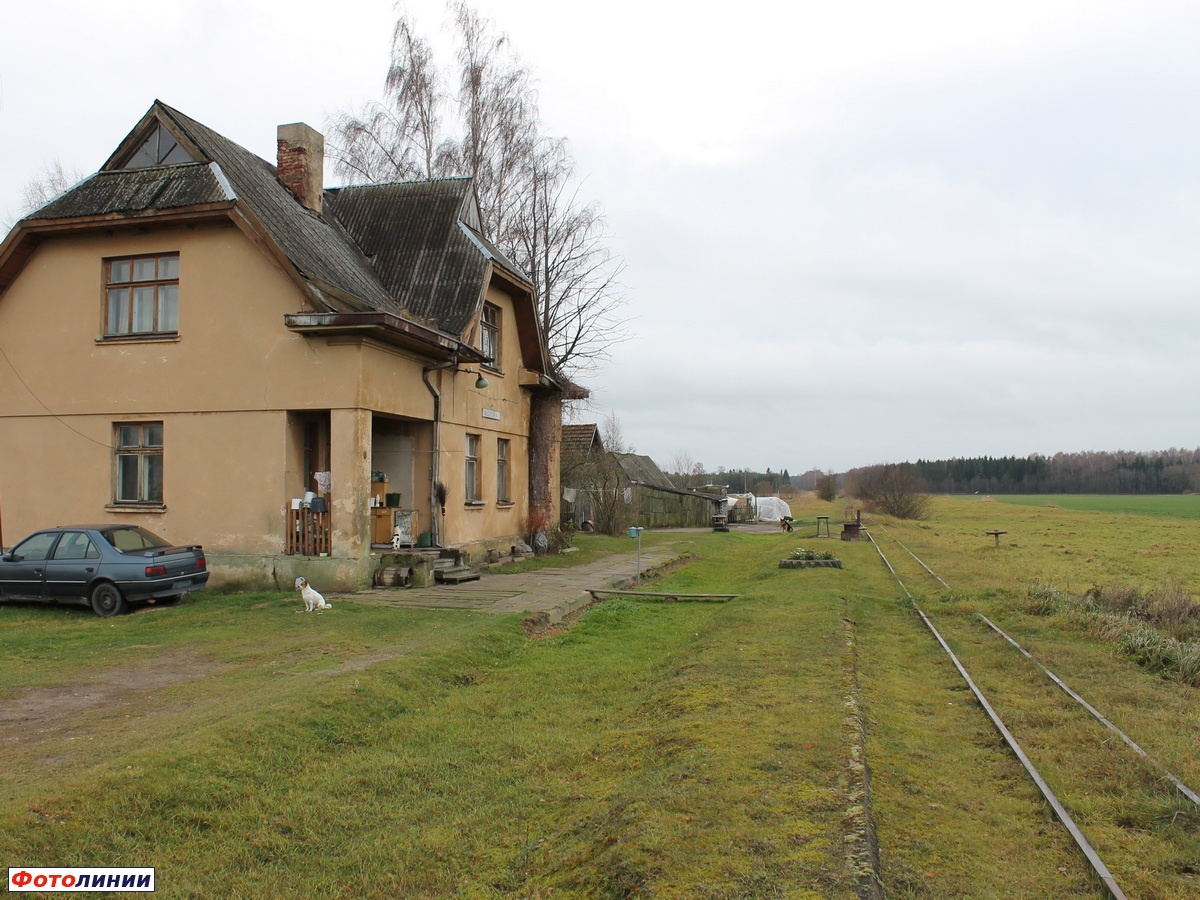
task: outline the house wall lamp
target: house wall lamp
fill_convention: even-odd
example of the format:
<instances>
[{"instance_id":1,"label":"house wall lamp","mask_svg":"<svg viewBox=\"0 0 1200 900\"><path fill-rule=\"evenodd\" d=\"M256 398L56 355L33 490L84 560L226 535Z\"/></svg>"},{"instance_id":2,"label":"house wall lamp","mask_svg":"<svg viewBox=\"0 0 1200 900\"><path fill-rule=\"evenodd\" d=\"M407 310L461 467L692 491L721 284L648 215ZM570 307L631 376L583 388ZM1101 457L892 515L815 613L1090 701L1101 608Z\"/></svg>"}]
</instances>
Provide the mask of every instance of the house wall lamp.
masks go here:
<instances>
[{"instance_id":1,"label":"house wall lamp","mask_svg":"<svg viewBox=\"0 0 1200 900\"><path fill-rule=\"evenodd\" d=\"M467 369L463 369L458 371L460 371L466 374L477 374L477 378L474 385L476 389L483 390L489 386L489 382L482 373L475 370Z\"/></svg>"}]
</instances>

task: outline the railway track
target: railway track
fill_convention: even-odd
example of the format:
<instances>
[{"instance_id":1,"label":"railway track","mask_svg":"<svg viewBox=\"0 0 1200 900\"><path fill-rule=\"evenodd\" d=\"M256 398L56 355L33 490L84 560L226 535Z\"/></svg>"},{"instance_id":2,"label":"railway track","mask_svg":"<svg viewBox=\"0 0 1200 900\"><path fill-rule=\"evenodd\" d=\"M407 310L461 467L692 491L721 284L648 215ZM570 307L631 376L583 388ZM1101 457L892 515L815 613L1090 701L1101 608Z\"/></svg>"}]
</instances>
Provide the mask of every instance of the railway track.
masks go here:
<instances>
[{"instance_id":1,"label":"railway track","mask_svg":"<svg viewBox=\"0 0 1200 900\"><path fill-rule=\"evenodd\" d=\"M897 583L906 599L952 663L1006 744L1016 757L1086 861L1091 871L1108 896L1121 900L1127 896L1106 864L1022 747L970 673L924 610L868 527L866 532L882 561ZM1015 640L981 613L977 616L997 635L1006 641L1071 699L1117 736L1136 754L1173 786L1179 794L1195 805L1200 806L1200 797L1179 778L1173 774ZM952 587L917 555L881 525L876 527L916 562L922 573L917 578L929 577L948 591Z\"/></svg>"}]
</instances>

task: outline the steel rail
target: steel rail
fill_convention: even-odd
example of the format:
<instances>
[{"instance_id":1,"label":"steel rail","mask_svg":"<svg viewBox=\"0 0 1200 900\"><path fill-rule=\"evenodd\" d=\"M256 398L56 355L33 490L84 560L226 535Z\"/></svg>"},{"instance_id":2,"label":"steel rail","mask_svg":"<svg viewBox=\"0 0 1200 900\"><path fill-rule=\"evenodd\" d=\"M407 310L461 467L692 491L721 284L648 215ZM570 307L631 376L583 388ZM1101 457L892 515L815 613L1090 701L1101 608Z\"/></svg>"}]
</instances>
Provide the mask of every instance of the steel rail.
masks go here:
<instances>
[{"instance_id":1,"label":"steel rail","mask_svg":"<svg viewBox=\"0 0 1200 900\"><path fill-rule=\"evenodd\" d=\"M920 607L897 574L880 547L867 530L868 538L920 617L954 665L992 722L1052 808L1106 889L1114 900L1127 900L1126 896L1106 866L1072 818L995 711L958 658Z\"/></svg>"},{"instance_id":2,"label":"steel rail","mask_svg":"<svg viewBox=\"0 0 1200 900\"><path fill-rule=\"evenodd\" d=\"M1200 797L1176 776L1149 754L1127 735L1044 665L1016 641L981 613L977 613L978 617L1039 668L1061 689L1116 735L1135 752L1151 764L1185 796L1195 804L1200 805Z\"/></svg>"},{"instance_id":3,"label":"steel rail","mask_svg":"<svg viewBox=\"0 0 1200 900\"><path fill-rule=\"evenodd\" d=\"M880 527L887 535L907 552L930 575L947 589L951 591L950 585L946 582L917 556L893 534L881 525Z\"/></svg>"},{"instance_id":4,"label":"steel rail","mask_svg":"<svg viewBox=\"0 0 1200 900\"><path fill-rule=\"evenodd\" d=\"M1098 721L1119 737L1131 749L1148 762L1182 794L1200 807L1200 796L1161 763L1159 762L1086 700L1063 681L1016 641L980 612L976 614L979 618L1033 663L1063 691L1086 710ZM947 589L951 589L949 585L893 534L882 526L879 526L886 534L909 554L922 568Z\"/></svg>"}]
</instances>

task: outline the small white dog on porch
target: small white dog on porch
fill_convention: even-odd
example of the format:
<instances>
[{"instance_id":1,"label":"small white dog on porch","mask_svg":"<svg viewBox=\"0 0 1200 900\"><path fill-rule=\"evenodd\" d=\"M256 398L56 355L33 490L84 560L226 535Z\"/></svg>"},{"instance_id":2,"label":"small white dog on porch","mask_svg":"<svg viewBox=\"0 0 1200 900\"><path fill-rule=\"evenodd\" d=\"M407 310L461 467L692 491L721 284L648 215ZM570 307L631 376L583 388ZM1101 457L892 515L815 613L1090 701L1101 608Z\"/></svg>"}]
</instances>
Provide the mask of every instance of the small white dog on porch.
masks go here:
<instances>
[{"instance_id":1,"label":"small white dog on porch","mask_svg":"<svg viewBox=\"0 0 1200 900\"><path fill-rule=\"evenodd\" d=\"M297 590L299 590L304 601L306 612L328 609L332 608L331 604L327 603L322 595L310 586L306 579L302 577L297 577L295 582Z\"/></svg>"}]
</instances>

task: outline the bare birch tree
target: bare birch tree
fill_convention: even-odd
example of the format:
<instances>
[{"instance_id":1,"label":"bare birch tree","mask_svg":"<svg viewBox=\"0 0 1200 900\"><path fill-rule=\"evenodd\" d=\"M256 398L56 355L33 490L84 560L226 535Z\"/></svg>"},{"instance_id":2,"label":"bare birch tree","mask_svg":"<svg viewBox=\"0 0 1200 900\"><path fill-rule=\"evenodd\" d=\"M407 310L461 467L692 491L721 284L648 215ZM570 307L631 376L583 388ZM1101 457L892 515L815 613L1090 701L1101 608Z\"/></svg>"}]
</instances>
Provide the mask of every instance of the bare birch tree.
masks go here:
<instances>
[{"instance_id":1,"label":"bare birch tree","mask_svg":"<svg viewBox=\"0 0 1200 900\"><path fill-rule=\"evenodd\" d=\"M686 488L691 486L692 475L695 461L689 452L685 450L677 450L672 455L667 465L679 488Z\"/></svg>"},{"instance_id":2,"label":"bare birch tree","mask_svg":"<svg viewBox=\"0 0 1200 900\"><path fill-rule=\"evenodd\" d=\"M557 368L579 372L587 371L604 357L608 347L626 337L620 308L624 305L617 280L623 265L604 247L604 220L597 203L581 204L573 183L574 165L563 139L542 138L530 156L520 212L510 242L515 259L531 277L539 303L543 329Z\"/></svg>"},{"instance_id":3,"label":"bare birch tree","mask_svg":"<svg viewBox=\"0 0 1200 900\"><path fill-rule=\"evenodd\" d=\"M605 451L592 456L585 472L585 477L592 500L593 525L598 532L615 536L624 532L634 522L636 510L632 503L632 485L618 461L619 455L635 452L634 448L625 441L619 421L614 412L605 419L602 428Z\"/></svg>"},{"instance_id":4,"label":"bare birch tree","mask_svg":"<svg viewBox=\"0 0 1200 900\"><path fill-rule=\"evenodd\" d=\"M472 177L485 233L531 278L554 368L561 376L585 372L605 357L609 347L626 337L620 311L624 302L617 279L623 265L606 249L604 219L597 204L579 201L574 164L565 140L542 135L531 74L512 51L510 40L461 0L448 3L458 44L456 76L443 78L434 65L431 50L405 15L396 23L384 102L369 104L358 114L343 113L331 121L330 153L340 174L356 182L380 182L463 175ZM456 134L441 131L449 108L458 127ZM458 85L453 97L440 88L445 82Z\"/></svg>"},{"instance_id":5,"label":"bare birch tree","mask_svg":"<svg viewBox=\"0 0 1200 900\"><path fill-rule=\"evenodd\" d=\"M26 181L22 187L20 207L15 216L9 213L0 222L0 239L15 225L17 220L36 210L81 180L84 176L77 170L67 170L58 158L44 165L43 170Z\"/></svg>"},{"instance_id":6,"label":"bare birch tree","mask_svg":"<svg viewBox=\"0 0 1200 900\"><path fill-rule=\"evenodd\" d=\"M487 235L508 250L519 209L527 161L533 154L539 130L536 101L528 72L511 52L507 34L492 35L489 24L461 0L450 4L459 41L458 51L459 77L458 105L463 133L453 157L445 161L460 174L471 175Z\"/></svg>"},{"instance_id":7,"label":"bare birch tree","mask_svg":"<svg viewBox=\"0 0 1200 900\"><path fill-rule=\"evenodd\" d=\"M432 51L427 42L415 33L411 19L403 14L394 27L391 59L385 84L386 103L370 102L358 113L339 113L330 121L336 138L329 148L340 174L356 182L373 183L433 178L441 175L439 157L443 154L439 135L443 102L439 74L433 63Z\"/></svg>"}]
</instances>

